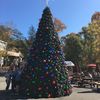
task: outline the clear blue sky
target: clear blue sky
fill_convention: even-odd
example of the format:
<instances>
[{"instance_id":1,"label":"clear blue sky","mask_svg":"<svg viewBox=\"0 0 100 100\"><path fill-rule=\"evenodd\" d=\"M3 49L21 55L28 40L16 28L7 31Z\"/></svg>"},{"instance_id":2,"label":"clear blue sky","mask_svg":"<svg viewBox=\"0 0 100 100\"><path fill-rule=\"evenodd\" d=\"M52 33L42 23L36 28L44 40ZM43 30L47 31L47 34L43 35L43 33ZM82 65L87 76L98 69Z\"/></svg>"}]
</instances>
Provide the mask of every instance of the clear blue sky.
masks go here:
<instances>
[{"instance_id":1,"label":"clear blue sky","mask_svg":"<svg viewBox=\"0 0 100 100\"><path fill-rule=\"evenodd\" d=\"M61 33L58 33L62 36L67 34L71 32L80 32L82 27L87 25L91 20L91 15L97 11L99 11L100 13L100 0L50 0L49 5L49 6L51 9L53 16L61 20L67 27L68 28ZM9 24L13 23L13 26L20 30L26 36L27 36L28 28L32 25L37 29L39 21L40 17L41 19L42 12L45 6L45 0L0 0L0 24Z\"/></svg>"}]
</instances>

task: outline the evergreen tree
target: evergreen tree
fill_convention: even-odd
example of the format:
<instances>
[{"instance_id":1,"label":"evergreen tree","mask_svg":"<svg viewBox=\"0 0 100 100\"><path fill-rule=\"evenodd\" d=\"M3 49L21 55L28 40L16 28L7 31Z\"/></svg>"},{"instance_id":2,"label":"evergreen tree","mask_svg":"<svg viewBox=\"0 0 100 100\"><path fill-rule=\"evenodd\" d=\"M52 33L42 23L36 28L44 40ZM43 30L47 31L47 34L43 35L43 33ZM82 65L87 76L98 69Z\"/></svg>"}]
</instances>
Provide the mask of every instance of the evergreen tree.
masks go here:
<instances>
[{"instance_id":1,"label":"evergreen tree","mask_svg":"<svg viewBox=\"0 0 100 100\"><path fill-rule=\"evenodd\" d=\"M30 26L29 29L28 33L28 37L29 47L32 45L33 41L35 41L36 32L34 27L32 26Z\"/></svg>"},{"instance_id":2,"label":"evergreen tree","mask_svg":"<svg viewBox=\"0 0 100 100\"><path fill-rule=\"evenodd\" d=\"M36 34L36 39L33 44L32 47L29 52L29 55L27 63L28 63L26 68L25 69L23 74L23 78L24 84L22 85L24 93L27 95L31 96L35 98L45 98L54 97L65 96L71 94L71 87L68 80L68 75L65 64L63 53L61 49L61 47L58 35L55 31L54 28L53 20L52 19L52 15L49 8L47 7L46 7L43 12L43 13L42 17L40 21L38 30Z\"/></svg>"},{"instance_id":3,"label":"evergreen tree","mask_svg":"<svg viewBox=\"0 0 100 100\"><path fill-rule=\"evenodd\" d=\"M76 66L80 66L80 65L82 61L82 54L83 50L82 52L83 45L82 45L80 37L79 38L78 34L74 33L69 33L71 34L66 35L65 44L64 48L65 58L67 61L72 61ZM81 68L77 68L79 69ZM79 71L80 71L81 70L79 70Z\"/></svg>"}]
</instances>

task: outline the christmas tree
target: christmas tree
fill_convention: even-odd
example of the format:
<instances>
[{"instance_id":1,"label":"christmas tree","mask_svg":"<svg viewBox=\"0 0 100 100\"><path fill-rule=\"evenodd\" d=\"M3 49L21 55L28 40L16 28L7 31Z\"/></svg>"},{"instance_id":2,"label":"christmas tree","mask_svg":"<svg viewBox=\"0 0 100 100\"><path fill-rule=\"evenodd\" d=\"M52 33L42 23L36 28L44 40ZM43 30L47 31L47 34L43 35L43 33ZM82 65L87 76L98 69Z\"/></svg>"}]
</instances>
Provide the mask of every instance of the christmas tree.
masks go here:
<instances>
[{"instance_id":1,"label":"christmas tree","mask_svg":"<svg viewBox=\"0 0 100 100\"><path fill-rule=\"evenodd\" d=\"M58 35L55 31L53 22L53 18L50 10L49 7L46 7L43 12L42 17L39 24L39 27L36 34L36 40L34 41L29 53L29 55L27 63L28 63L27 66L24 71L23 76L24 85L22 85L24 93L29 96L31 96L35 98L45 98L56 97L65 96L71 94L71 87L68 80L68 75L65 64L64 62L65 62L63 54L60 43Z\"/></svg>"}]
</instances>

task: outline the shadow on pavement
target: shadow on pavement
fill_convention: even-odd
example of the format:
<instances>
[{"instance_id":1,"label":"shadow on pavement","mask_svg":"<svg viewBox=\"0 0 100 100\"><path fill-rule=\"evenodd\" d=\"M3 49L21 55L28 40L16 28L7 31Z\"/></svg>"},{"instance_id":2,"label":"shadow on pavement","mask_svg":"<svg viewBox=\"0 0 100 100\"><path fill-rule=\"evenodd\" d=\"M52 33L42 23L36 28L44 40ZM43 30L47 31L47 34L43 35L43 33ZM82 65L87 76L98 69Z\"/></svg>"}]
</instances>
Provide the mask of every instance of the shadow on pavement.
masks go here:
<instances>
[{"instance_id":1,"label":"shadow on pavement","mask_svg":"<svg viewBox=\"0 0 100 100\"><path fill-rule=\"evenodd\" d=\"M22 100L34 99L35 100L36 99L40 99L40 98L27 97L20 95L15 94L10 91L11 90L8 91L4 90L0 90L0 100L20 100L24 99ZM47 99L47 97L43 98L42 99ZM66 96L61 96L64 97ZM57 98L59 98L58 96ZM60 100L61 100L61 99L60 98Z\"/></svg>"},{"instance_id":2,"label":"shadow on pavement","mask_svg":"<svg viewBox=\"0 0 100 100\"><path fill-rule=\"evenodd\" d=\"M95 93L95 92L91 90L92 91L88 91L76 92L79 93Z\"/></svg>"},{"instance_id":3,"label":"shadow on pavement","mask_svg":"<svg viewBox=\"0 0 100 100\"><path fill-rule=\"evenodd\" d=\"M5 73L1 73L0 71L0 77L4 77L5 75Z\"/></svg>"},{"instance_id":4,"label":"shadow on pavement","mask_svg":"<svg viewBox=\"0 0 100 100\"><path fill-rule=\"evenodd\" d=\"M13 100L22 99L26 100L30 98L20 96L20 95L12 93L9 89L9 91L4 90L0 90L0 100Z\"/></svg>"}]
</instances>

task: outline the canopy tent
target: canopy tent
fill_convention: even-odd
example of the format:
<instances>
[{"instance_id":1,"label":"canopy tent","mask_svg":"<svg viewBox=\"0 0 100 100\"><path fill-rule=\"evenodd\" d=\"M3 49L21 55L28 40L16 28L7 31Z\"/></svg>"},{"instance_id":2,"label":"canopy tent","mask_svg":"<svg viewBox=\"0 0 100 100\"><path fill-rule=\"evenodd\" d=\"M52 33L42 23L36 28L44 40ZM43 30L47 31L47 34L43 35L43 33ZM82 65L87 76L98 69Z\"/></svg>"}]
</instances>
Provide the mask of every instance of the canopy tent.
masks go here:
<instances>
[{"instance_id":1,"label":"canopy tent","mask_svg":"<svg viewBox=\"0 0 100 100\"><path fill-rule=\"evenodd\" d=\"M71 61L65 61L65 64L68 66L75 66L75 64Z\"/></svg>"},{"instance_id":2,"label":"canopy tent","mask_svg":"<svg viewBox=\"0 0 100 100\"><path fill-rule=\"evenodd\" d=\"M23 57L23 56L20 52L8 51L7 50L7 55L10 56L19 57Z\"/></svg>"},{"instance_id":3,"label":"canopy tent","mask_svg":"<svg viewBox=\"0 0 100 100\"><path fill-rule=\"evenodd\" d=\"M96 68L96 64L89 64L86 66Z\"/></svg>"}]
</instances>

